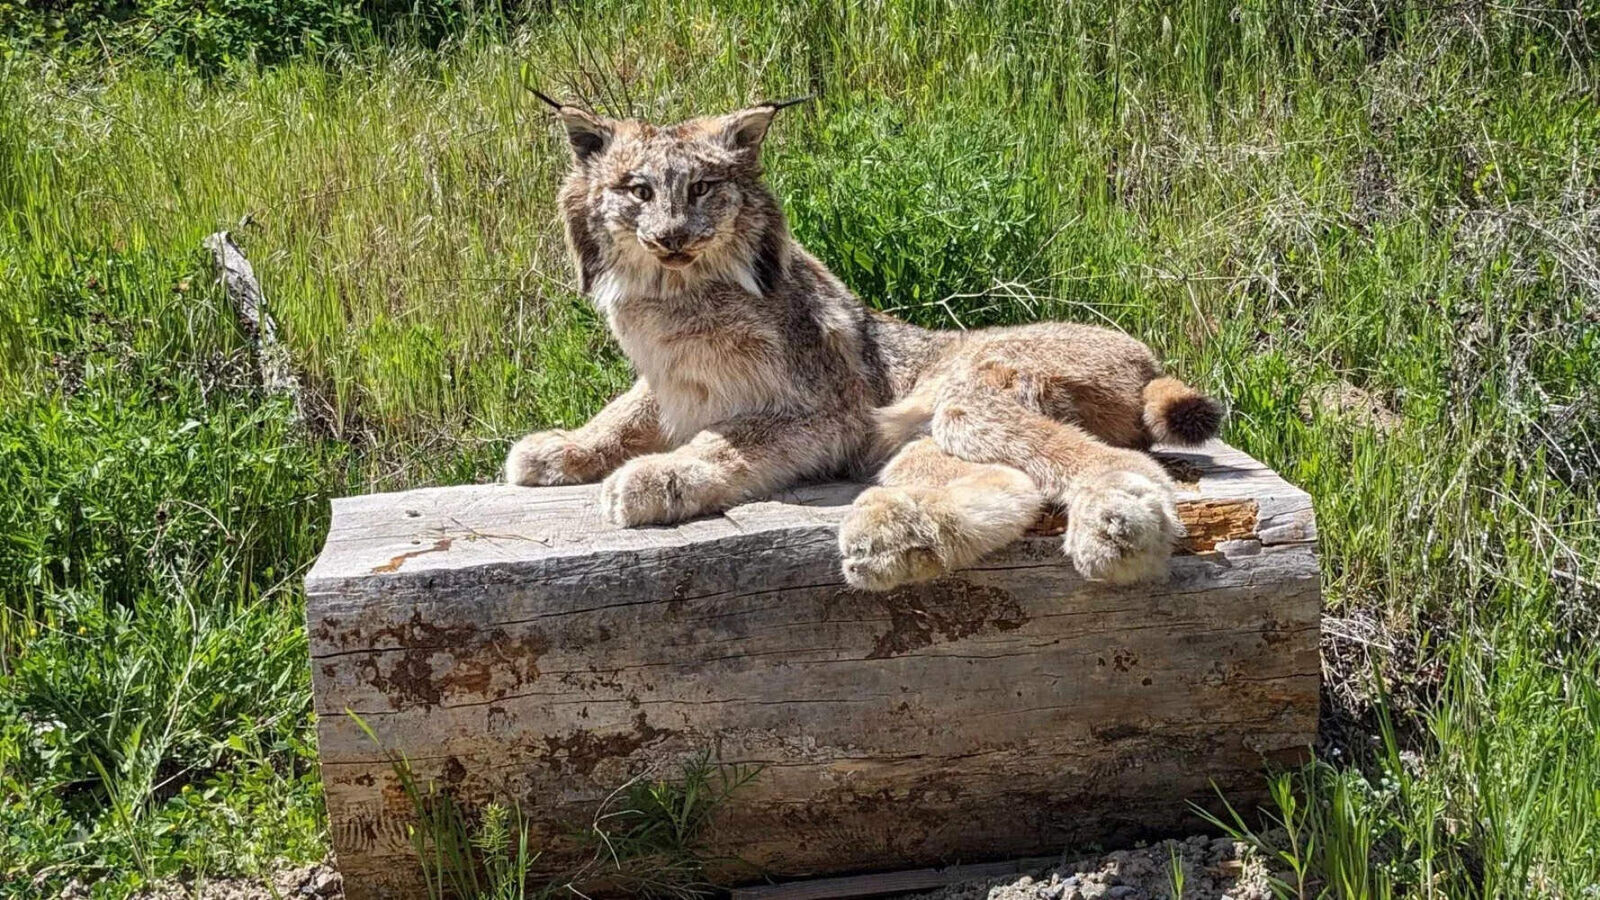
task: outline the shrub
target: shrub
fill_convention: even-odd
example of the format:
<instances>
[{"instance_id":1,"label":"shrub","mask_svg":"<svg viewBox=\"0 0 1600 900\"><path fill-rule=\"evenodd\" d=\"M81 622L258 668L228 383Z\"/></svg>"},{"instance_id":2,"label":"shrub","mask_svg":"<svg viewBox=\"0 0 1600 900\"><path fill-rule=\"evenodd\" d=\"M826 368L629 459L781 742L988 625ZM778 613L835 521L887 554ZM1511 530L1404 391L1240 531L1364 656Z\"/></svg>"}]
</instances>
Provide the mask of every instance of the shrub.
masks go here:
<instances>
[{"instance_id":1,"label":"shrub","mask_svg":"<svg viewBox=\"0 0 1600 900\"><path fill-rule=\"evenodd\" d=\"M183 63L205 71L216 71L239 62L271 64L299 54L323 52L331 48L360 42L376 33L392 39L413 40L431 47L466 28L482 10L470 0L81 0L0 0L0 57L38 49L75 55L132 55L157 64ZM491 1L488 11L498 13L500 8Z\"/></svg>"},{"instance_id":2,"label":"shrub","mask_svg":"<svg viewBox=\"0 0 1600 900\"><path fill-rule=\"evenodd\" d=\"M769 165L777 194L785 200L796 237L867 301L926 324L951 325L951 314L939 302L957 296L964 302L950 304L968 327L1016 317L1015 310L974 302L970 295L988 293L996 279L1035 283L1048 276L1045 204L1052 200L1048 187L1028 169L1018 136L992 115L962 114L971 121L958 127L946 121L913 117L883 105L858 112L841 111L831 114L810 141L797 141Z\"/></svg>"}]
</instances>

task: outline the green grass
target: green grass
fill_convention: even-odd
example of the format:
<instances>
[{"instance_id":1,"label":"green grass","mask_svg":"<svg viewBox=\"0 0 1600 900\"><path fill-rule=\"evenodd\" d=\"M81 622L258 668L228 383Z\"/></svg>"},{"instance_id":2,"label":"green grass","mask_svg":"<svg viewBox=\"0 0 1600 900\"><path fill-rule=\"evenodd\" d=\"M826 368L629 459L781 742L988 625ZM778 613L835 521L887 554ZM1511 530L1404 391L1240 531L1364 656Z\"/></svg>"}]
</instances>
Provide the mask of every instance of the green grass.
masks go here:
<instances>
[{"instance_id":1,"label":"green grass","mask_svg":"<svg viewBox=\"0 0 1600 900\"><path fill-rule=\"evenodd\" d=\"M1283 781L1314 844L1276 848L1305 861L1307 893L1335 896L1590 897L1600 881L1600 654L1591 640L1600 611L1600 10L1523 4L1345 6L1217 2L756 4L653 1L556 9L504 39L467 37L436 53L363 43L269 68L237 67L207 78L113 53L93 65L20 54L0 74L0 739L0 895L54 888L74 877L116 897L160 877L247 873L324 853L298 586L324 532L327 496L414 484L489 480L510 438L534 427L580 421L627 381L626 365L572 285L551 202L566 154L525 84L632 113L669 118L815 90L822 99L785 114L768 146L768 169L802 239L873 303L945 327L1058 318L1114 323L1149 341L1186 377L1229 402L1228 438L1313 493L1322 531L1333 740L1318 765ZM310 430L253 385L248 350L196 247L218 227L235 228L310 387ZM1342 412L1321 401L1330 385L1359 389L1394 421Z\"/></svg>"},{"instance_id":2,"label":"green grass","mask_svg":"<svg viewBox=\"0 0 1600 900\"><path fill-rule=\"evenodd\" d=\"M705 839L705 831L722 807L761 772L759 767L715 764L706 751L683 761L669 776L646 770L618 787L600 804L587 828L576 828L562 837L576 861L557 877L538 873L537 863L544 850L520 808L495 801L476 811L465 810L434 782L419 783L404 755L388 754L391 765L417 820L407 828L429 900L517 900L583 896L604 890L609 894L661 898L695 898L719 893L709 870L714 865L759 876L759 870L735 858L719 857ZM358 717L361 730L377 739Z\"/></svg>"}]
</instances>

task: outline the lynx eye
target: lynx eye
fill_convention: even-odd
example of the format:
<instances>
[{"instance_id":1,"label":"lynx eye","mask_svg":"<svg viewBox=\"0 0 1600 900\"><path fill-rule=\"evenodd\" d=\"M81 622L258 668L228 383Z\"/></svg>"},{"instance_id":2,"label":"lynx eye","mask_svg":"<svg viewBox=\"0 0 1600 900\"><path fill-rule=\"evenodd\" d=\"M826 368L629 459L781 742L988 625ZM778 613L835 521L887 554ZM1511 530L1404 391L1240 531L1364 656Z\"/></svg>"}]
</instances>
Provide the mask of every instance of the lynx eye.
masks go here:
<instances>
[{"instance_id":1,"label":"lynx eye","mask_svg":"<svg viewBox=\"0 0 1600 900\"><path fill-rule=\"evenodd\" d=\"M649 202L653 197L653 189L647 184L639 183L631 186L630 191L634 197L643 202Z\"/></svg>"},{"instance_id":2,"label":"lynx eye","mask_svg":"<svg viewBox=\"0 0 1600 900\"><path fill-rule=\"evenodd\" d=\"M710 180L700 180L692 183L689 188L688 195L691 200L697 200L706 195L717 182Z\"/></svg>"}]
</instances>

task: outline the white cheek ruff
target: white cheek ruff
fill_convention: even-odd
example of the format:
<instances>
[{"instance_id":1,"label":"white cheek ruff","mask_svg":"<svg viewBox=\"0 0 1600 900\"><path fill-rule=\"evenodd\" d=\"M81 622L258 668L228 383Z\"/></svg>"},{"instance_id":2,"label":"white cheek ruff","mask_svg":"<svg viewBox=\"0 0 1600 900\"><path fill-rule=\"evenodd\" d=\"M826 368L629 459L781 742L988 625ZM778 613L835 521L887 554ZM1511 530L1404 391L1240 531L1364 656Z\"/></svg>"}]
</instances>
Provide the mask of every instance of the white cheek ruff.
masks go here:
<instances>
[{"instance_id":1,"label":"white cheek ruff","mask_svg":"<svg viewBox=\"0 0 1600 900\"><path fill-rule=\"evenodd\" d=\"M596 279L589 295L601 313L611 314L619 303L634 298L654 296L674 298L700 290L711 283L720 281L735 284L754 297L761 297L762 293L747 254L737 252L735 247L726 245L707 252L687 269L673 270L665 268L631 236L617 236L612 262Z\"/></svg>"},{"instance_id":2,"label":"white cheek ruff","mask_svg":"<svg viewBox=\"0 0 1600 900\"><path fill-rule=\"evenodd\" d=\"M731 275L736 282L747 292L753 296L760 297L762 293L748 262L741 261L732 267Z\"/></svg>"},{"instance_id":3,"label":"white cheek ruff","mask_svg":"<svg viewBox=\"0 0 1600 900\"><path fill-rule=\"evenodd\" d=\"M614 266L602 273L595 283L591 291L591 296L594 303L601 312L608 315L613 312L616 306L629 292L630 285Z\"/></svg>"}]
</instances>

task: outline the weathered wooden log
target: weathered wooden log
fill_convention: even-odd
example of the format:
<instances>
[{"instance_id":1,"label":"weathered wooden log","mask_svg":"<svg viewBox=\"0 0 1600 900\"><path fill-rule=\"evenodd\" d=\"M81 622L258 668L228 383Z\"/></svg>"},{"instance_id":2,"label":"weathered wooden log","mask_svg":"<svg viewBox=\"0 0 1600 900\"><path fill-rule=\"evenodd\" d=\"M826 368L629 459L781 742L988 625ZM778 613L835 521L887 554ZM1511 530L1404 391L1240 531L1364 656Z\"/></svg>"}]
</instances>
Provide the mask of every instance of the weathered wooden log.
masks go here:
<instances>
[{"instance_id":1,"label":"weathered wooden log","mask_svg":"<svg viewBox=\"0 0 1600 900\"><path fill-rule=\"evenodd\" d=\"M1186 489L1180 510L1190 534L1166 584L1118 588L1082 581L1060 552L1057 521L973 568L925 585L876 595L847 589L839 576L835 528L857 487L818 485L671 528L617 529L599 517L593 486L535 489L490 485L428 489L336 500L328 545L308 577L307 613L323 776L334 846L351 898L411 895L420 875L405 828L413 813L384 752L404 753L419 778L436 780L467 806L495 798L516 802L552 843L538 865L562 868L561 834L588 823L599 803L634 774L708 751L715 760L763 767L719 814L708 844L777 878L1013 858L1085 843L1110 844L1194 827L1190 800L1214 807L1218 788L1237 806L1263 797L1262 764L1294 762L1313 741L1318 714L1320 593L1311 500L1248 456L1215 442L1202 450L1164 454ZM382 751L346 712L355 711L376 735Z\"/></svg>"},{"instance_id":2,"label":"weathered wooden log","mask_svg":"<svg viewBox=\"0 0 1600 900\"><path fill-rule=\"evenodd\" d=\"M298 378L295 374L287 346L279 342L276 323L268 311L265 296L254 273L253 267L228 231L219 231L203 239L203 247L212 252L215 269L242 329L251 340L261 383L266 392L287 395L293 403L293 414L297 422L304 418L304 395Z\"/></svg>"}]
</instances>

